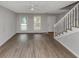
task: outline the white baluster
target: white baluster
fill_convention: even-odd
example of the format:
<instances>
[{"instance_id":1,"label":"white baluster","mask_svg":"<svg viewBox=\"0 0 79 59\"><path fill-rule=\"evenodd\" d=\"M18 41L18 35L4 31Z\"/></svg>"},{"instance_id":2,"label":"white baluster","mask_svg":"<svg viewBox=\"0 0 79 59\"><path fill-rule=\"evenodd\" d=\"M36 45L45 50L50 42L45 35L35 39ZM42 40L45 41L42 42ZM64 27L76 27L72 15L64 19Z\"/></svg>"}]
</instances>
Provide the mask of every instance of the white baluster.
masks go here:
<instances>
[{"instance_id":1,"label":"white baluster","mask_svg":"<svg viewBox=\"0 0 79 59\"><path fill-rule=\"evenodd\" d=\"M77 7L77 27L79 27L78 24L79 26L79 5L77 5L76 9Z\"/></svg>"},{"instance_id":2,"label":"white baluster","mask_svg":"<svg viewBox=\"0 0 79 59\"><path fill-rule=\"evenodd\" d=\"M74 19L74 28L75 26L75 7L73 11L74 11L74 17L73 15Z\"/></svg>"}]
</instances>

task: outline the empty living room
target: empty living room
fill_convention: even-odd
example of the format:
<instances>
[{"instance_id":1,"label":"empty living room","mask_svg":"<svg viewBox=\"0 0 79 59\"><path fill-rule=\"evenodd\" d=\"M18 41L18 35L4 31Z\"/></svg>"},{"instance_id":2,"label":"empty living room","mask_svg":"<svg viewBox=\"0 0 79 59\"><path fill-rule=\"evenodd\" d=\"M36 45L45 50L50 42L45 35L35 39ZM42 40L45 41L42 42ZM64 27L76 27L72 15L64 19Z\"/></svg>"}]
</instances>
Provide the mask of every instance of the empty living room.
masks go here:
<instances>
[{"instance_id":1,"label":"empty living room","mask_svg":"<svg viewBox=\"0 0 79 59\"><path fill-rule=\"evenodd\" d=\"M78 58L79 56L79 1L47 1L28 1L30 0L26 1L7 1L3 0L5 1L0 1L0 58Z\"/></svg>"}]
</instances>

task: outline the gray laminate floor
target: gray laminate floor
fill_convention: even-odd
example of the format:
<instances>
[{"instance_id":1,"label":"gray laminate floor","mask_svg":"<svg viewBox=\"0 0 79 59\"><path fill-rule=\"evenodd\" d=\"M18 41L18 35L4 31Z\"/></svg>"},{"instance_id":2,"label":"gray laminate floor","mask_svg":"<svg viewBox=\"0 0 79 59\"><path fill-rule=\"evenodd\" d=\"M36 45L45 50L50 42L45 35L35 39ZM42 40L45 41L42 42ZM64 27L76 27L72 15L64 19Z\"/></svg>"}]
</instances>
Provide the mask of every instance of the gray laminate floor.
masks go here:
<instances>
[{"instance_id":1,"label":"gray laminate floor","mask_svg":"<svg viewBox=\"0 0 79 59\"><path fill-rule=\"evenodd\" d=\"M64 57L66 58L69 57L74 57L74 56L70 54L72 53L69 53L62 48L61 46L57 46L54 41L53 39L49 39L47 35L45 34L16 34L14 37L7 42L1 47L0 48L0 58L3 57L7 58L5 57L10 58L53 58L62 57L60 58Z\"/></svg>"}]
</instances>

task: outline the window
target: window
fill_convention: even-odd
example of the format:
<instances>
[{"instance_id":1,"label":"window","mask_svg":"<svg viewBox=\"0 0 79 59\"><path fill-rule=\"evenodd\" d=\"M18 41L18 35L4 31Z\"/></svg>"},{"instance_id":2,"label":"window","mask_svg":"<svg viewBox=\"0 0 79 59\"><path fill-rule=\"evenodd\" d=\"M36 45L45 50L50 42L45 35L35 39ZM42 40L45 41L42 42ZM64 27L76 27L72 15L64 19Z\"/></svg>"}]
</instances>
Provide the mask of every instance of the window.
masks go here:
<instances>
[{"instance_id":1,"label":"window","mask_svg":"<svg viewBox=\"0 0 79 59\"><path fill-rule=\"evenodd\" d=\"M21 30L23 31L27 30L27 17L22 17L21 20Z\"/></svg>"},{"instance_id":2,"label":"window","mask_svg":"<svg viewBox=\"0 0 79 59\"><path fill-rule=\"evenodd\" d=\"M41 16L34 16L34 30L40 30L41 28Z\"/></svg>"}]
</instances>

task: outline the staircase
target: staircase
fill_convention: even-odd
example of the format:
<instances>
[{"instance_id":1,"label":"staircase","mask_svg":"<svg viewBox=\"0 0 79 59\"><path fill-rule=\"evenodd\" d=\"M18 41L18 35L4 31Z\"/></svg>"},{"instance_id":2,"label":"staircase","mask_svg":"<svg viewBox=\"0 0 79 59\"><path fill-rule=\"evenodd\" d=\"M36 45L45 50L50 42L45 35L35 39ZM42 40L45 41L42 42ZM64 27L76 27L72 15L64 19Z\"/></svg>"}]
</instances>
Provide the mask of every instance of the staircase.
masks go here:
<instances>
[{"instance_id":1,"label":"staircase","mask_svg":"<svg viewBox=\"0 0 79 59\"><path fill-rule=\"evenodd\" d=\"M54 37L60 37L71 34L72 33L79 31L79 3L77 3L66 15L57 22L54 26Z\"/></svg>"}]
</instances>

